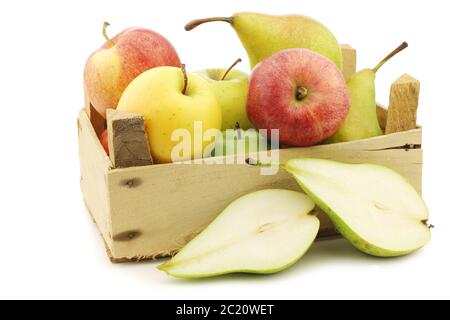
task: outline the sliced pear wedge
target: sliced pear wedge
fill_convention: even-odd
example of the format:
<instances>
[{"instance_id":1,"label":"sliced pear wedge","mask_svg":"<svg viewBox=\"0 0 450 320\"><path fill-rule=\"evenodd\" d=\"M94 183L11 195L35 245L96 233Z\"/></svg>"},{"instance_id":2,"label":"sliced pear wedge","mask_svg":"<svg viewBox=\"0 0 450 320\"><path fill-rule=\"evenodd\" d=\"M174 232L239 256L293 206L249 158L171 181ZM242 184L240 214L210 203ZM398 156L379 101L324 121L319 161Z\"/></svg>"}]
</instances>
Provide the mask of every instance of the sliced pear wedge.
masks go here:
<instances>
[{"instance_id":1,"label":"sliced pear wedge","mask_svg":"<svg viewBox=\"0 0 450 320\"><path fill-rule=\"evenodd\" d=\"M312 244L318 233L320 224L319 219L312 214L315 205L311 199L302 193L284 190L263 190L245 196L235 201L221 213L217 219L176 255L173 259L158 268L168 274L180 278L200 278L216 276L231 273L246 273L267 274L276 273L290 267L304 255Z\"/></svg>"},{"instance_id":2,"label":"sliced pear wedge","mask_svg":"<svg viewBox=\"0 0 450 320\"><path fill-rule=\"evenodd\" d=\"M318 159L294 159L286 162L285 169L293 175L303 189L323 211L327 213L338 231L358 249L370 255L382 257L392 257L405 255L413 252L425 246L430 240L431 235L427 223L429 215L425 204L421 197L416 191L404 178L394 171L385 167L371 164L353 165Z\"/></svg>"}]
</instances>

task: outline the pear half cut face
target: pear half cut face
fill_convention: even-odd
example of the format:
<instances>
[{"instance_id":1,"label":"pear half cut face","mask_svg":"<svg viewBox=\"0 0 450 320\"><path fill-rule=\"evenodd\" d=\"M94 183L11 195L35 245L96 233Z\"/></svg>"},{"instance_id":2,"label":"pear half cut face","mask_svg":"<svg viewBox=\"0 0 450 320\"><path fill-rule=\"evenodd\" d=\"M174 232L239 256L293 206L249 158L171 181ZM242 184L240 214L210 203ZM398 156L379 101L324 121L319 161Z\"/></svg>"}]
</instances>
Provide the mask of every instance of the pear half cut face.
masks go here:
<instances>
[{"instance_id":1,"label":"pear half cut face","mask_svg":"<svg viewBox=\"0 0 450 320\"><path fill-rule=\"evenodd\" d=\"M292 265L303 256L312 244L318 233L320 224L318 218L311 214L315 206L312 200L302 193L284 190L264 190L247 195L235 201L220 214L218 218L171 260L158 268L173 276L183 278L202 278L237 272L265 274L275 273L285 269Z\"/></svg>"},{"instance_id":2,"label":"pear half cut face","mask_svg":"<svg viewBox=\"0 0 450 320\"><path fill-rule=\"evenodd\" d=\"M385 257L402 256L418 250L428 243L430 239L430 231L426 223L429 215L425 203L413 187L402 177L394 171L385 167L376 165L355 165L317 159L294 159L287 162L285 169L292 174L306 193L311 197L318 206L328 214L339 232L357 248L365 253L376 256Z\"/></svg>"}]
</instances>

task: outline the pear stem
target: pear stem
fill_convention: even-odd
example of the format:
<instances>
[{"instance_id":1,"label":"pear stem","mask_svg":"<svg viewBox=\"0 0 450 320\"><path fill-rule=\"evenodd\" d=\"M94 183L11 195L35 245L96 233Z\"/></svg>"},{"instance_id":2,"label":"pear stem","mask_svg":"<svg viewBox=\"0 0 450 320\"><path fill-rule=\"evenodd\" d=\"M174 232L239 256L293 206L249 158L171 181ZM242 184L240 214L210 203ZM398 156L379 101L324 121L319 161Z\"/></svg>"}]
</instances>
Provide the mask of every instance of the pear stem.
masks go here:
<instances>
[{"instance_id":1,"label":"pear stem","mask_svg":"<svg viewBox=\"0 0 450 320\"><path fill-rule=\"evenodd\" d=\"M375 73L388 61L393 57L408 47L408 43L407 42L403 42L403 43L386 57L373 69L371 70Z\"/></svg>"},{"instance_id":2,"label":"pear stem","mask_svg":"<svg viewBox=\"0 0 450 320\"><path fill-rule=\"evenodd\" d=\"M104 22L103 27L102 33L104 37L107 41L112 47L116 45L115 44L109 37L107 33L107 29L110 25L110 23L108 22Z\"/></svg>"},{"instance_id":3,"label":"pear stem","mask_svg":"<svg viewBox=\"0 0 450 320\"><path fill-rule=\"evenodd\" d=\"M187 91L188 85L188 78L186 70L186 68L185 64L181 64L181 70L183 74L184 82L183 91L182 89L182 94L185 95Z\"/></svg>"},{"instance_id":4,"label":"pear stem","mask_svg":"<svg viewBox=\"0 0 450 320\"><path fill-rule=\"evenodd\" d=\"M430 229L434 229L436 227L433 225L428 223L428 220L423 220L422 223L427 227Z\"/></svg>"},{"instance_id":5,"label":"pear stem","mask_svg":"<svg viewBox=\"0 0 450 320\"><path fill-rule=\"evenodd\" d=\"M242 62L242 59L240 58L236 60L227 70L224 74L221 80L223 81L225 80L227 76L235 66L241 62Z\"/></svg>"},{"instance_id":6,"label":"pear stem","mask_svg":"<svg viewBox=\"0 0 450 320\"><path fill-rule=\"evenodd\" d=\"M205 23L212 22L220 21L223 22L232 23L233 19L232 17L212 17L214 18L199 19L193 20L187 24L186 23L185 29L186 31L190 31L194 29L198 26Z\"/></svg>"}]
</instances>

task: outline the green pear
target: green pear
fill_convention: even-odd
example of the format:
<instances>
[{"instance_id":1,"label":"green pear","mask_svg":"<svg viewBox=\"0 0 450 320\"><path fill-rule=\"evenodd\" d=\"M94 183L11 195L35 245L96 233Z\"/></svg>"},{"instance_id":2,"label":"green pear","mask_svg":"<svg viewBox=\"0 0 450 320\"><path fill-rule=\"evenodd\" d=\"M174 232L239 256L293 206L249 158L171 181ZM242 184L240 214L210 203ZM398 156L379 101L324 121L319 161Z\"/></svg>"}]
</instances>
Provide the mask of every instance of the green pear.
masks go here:
<instances>
[{"instance_id":1,"label":"green pear","mask_svg":"<svg viewBox=\"0 0 450 320\"><path fill-rule=\"evenodd\" d=\"M214 156L218 156L241 155L243 154L248 156L249 154L268 150L270 147L267 141L267 137L261 134L258 130L254 129L243 130L239 126L238 122L235 130L229 129L223 131L222 139L216 139L215 143Z\"/></svg>"},{"instance_id":2,"label":"green pear","mask_svg":"<svg viewBox=\"0 0 450 320\"><path fill-rule=\"evenodd\" d=\"M429 214L426 206L420 195L404 178L394 171L383 166L368 164L356 165L318 159L294 159L287 162L284 168L293 175L303 189L313 200L330 218L338 231L358 249L367 254L380 257L392 257L405 255L413 252L425 246L430 240L430 229L427 224Z\"/></svg>"},{"instance_id":3,"label":"green pear","mask_svg":"<svg viewBox=\"0 0 450 320\"><path fill-rule=\"evenodd\" d=\"M235 14L231 17L220 17L194 20L187 24L185 28L188 31L204 23L216 21L221 21L229 23L234 29L248 53L252 69L260 62L273 54L286 49L297 48L305 48L319 53L333 61L340 68L342 68L342 57L341 48L335 36L322 24L308 17L299 15L277 16L255 13L244 12Z\"/></svg>"},{"instance_id":4,"label":"green pear","mask_svg":"<svg viewBox=\"0 0 450 320\"><path fill-rule=\"evenodd\" d=\"M254 128L247 116L247 100L248 94L249 76L244 72L237 70L233 70L234 66L242 60L238 59L229 69L209 69L195 72L207 81L216 96L217 101L222 109L222 130L233 129L238 122L243 130Z\"/></svg>"},{"instance_id":5,"label":"green pear","mask_svg":"<svg viewBox=\"0 0 450 320\"><path fill-rule=\"evenodd\" d=\"M181 278L200 278L216 276L231 273L245 273L270 274L279 272L293 265L306 253L318 234L320 223L318 218L312 214L315 205L312 200L302 193L285 190L264 190L249 194L235 201L220 214L217 219L185 247L171 260L158 268L170 275Z\"/></svg>"},{"instance_id":6,"label":"green pear","mask_svg":"<svg viewBox=\"0 0 450 320\"><path fill-rule=\"evenodd\" d=\"M398 53L408 47L408 44L405 42L384 59L373 69L365 69L354 74L347 82L351 99L351 105L346 119L336 134L327 140L328 143L334 143L365 139L377 136L383 135L383 131L380 127L377 116L375 81L377 71L389 60Z\"/></svg>"}]
</instances>

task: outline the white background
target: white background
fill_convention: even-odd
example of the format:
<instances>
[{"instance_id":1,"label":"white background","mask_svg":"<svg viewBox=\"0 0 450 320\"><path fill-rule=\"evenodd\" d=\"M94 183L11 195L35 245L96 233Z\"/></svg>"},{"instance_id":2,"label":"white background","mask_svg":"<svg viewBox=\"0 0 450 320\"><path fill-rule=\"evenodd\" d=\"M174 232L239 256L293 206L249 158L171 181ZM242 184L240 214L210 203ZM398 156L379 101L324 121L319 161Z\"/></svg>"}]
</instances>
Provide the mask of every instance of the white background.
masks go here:
<instances>
[{"instance_id":1,"label":"white background","mask_svg":"<svg viewBox=\"0 0 450 320\"><path fill-rule=\"evenodd\" d=\"M450 298L450 225L448 173L449 125L449 29L447 1L327 1L321 0L299 1L292 0L198 1L52 1L0 1L0 104L1 110L0 139L0 298L146 298L150 299L243 298L251 299L274 298L310 299L323 298ZM137 25L158 31L171 40L190 70L227 66L238 57L246 58L245 52L229 25L218 23L203 26L189 33L183 31L184 24L194 18L231 14L239 11L255 11L274 14L297 13L309 15L325 23L335 34L341 43L351 43L359 52L359 67L371 67L405 39L410 42L410 48L381 69L377 80L379 101L387 103L390 83L403 73L408 72L422 81L422 88L419 121L424 128L424 196L430 209L432 223L436 225L431 244L419 253L399 259L385 260L367 257L357 252L344 241L319 243L295 266L286 272L272 276L230 276L204 281L181 281L170 278L155 269L158 263L114 265L107 260L102 241L84 208L79 188L79 174L76 117L83 103L82 78L84 63L89 54L102 44L101 28L104 20L111 21L110 35L114 35L127 27ZM239 68L248 70L246 60Z\"/></svg>"}]
</instances>

